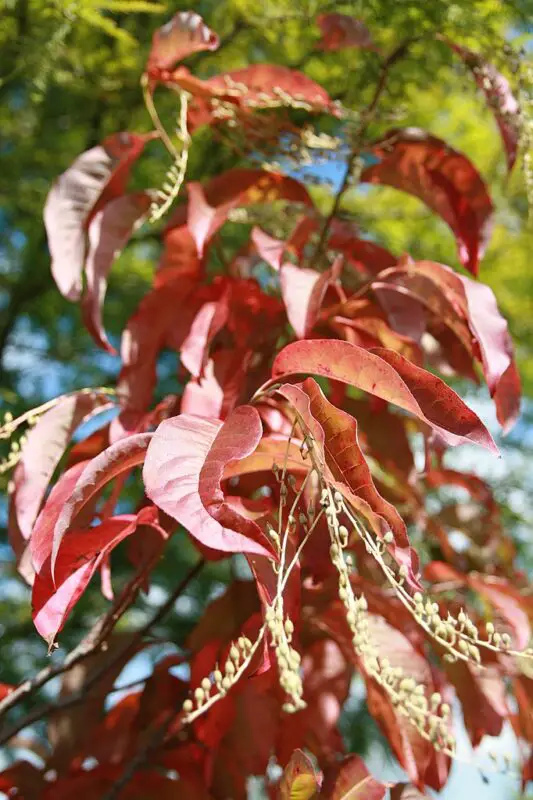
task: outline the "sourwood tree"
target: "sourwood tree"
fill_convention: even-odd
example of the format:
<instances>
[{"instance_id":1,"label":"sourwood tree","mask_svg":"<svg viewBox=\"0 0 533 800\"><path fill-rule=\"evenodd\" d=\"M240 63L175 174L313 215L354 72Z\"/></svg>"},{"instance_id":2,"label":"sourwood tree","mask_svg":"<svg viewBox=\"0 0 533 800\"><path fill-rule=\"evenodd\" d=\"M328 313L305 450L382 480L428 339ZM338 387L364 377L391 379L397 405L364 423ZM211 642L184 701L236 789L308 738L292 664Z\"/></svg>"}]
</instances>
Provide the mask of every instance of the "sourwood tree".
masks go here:
<instances>
[{"instance_id":1,"label":"sourwood tree","mask_svg":"<svg viewBox=\"0 0 533 800\"><path fill-rule=\"evenodd\" d=\"M522 159L527 180L530 126L518 99L525 80L520 58L507 45L502 69L431 23L401 39L368 27L362 19L325 7L310 23L308 48L318 64L332 55L364 51L371 77L363 103L346 91L333 94L297 66L258 62L200 77L193 68L197 54L222 50L227 42L195 11L180 11L155 32L139 85L148 124L113 132L81 153L50 187L44 208L44 224L56 290L78 307L95 347L116 356L103 316L108 277L131 237L155 236L163 243L151 284L122 332L117 386L88 387L63 394L16 417L6 413L0 433L10 446L1 470L10 472L8 534L19 574L31 588L34 629L53 651L95 574L109 606L69 653L18 684L0 686L1 741L12 748L33 749L35 759L17 759L0 774L0 790L25 798L245 798L253 775L261 777L265 796L284 798L414 798L445 787L456 751L455 729L460 712L473 747L511 722L523 745L522 782L533 777L531 591L489 485L477 476L448 466L448 449L468 444L497 459L498 447L481 419L449 384L486 383L503 433L510 431L520 415L520 381L511 338L493 290L477 279L496 211L488 187L469 154L461 152L431 130L400 122L389 95L396 68L417 48L456 61L488 105L501 139L501 167L510 174ZM387 187L411 197L442 222L457 251L457 263L447 266L419 241L416 254L386 250L364 213ZM147 678L143 676L116 702L111 702L118 674L141 653L161 642L156 627L188 594L201 572L221 562L237 570L181 639L171 642ZM368 709L407 777L394 786L373 775L339 732L341 715L355 680L364 684ZM123 627L161 562L171 562L177 573L163 605L144 621ZM162 397L158 368L168 352L176 354L174 390ZM60 675L60 693L28 708L26 703ZM128 579L112 590L115 555L128 561ZM47 724L38 743L21 738L21 731L43 719ZM207 161L204 180L188 179L198 168L196 146ZM434 498L448 489L455 500L435 509ZM291 26L289 11L272 18L272 24ZM142 164L163 164L162 181Z\"/></svg>"}]
</instances>

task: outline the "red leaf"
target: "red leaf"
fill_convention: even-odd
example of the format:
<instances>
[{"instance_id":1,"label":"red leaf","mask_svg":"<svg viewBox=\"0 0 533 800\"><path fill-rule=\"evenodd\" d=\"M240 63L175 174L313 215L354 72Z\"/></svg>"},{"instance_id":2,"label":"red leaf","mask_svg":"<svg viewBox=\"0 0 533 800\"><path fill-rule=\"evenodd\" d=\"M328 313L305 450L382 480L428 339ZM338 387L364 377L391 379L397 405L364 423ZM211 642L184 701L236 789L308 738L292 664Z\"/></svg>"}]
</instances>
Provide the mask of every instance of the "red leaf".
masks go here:
<instances>
[{"instance_id":1,"label":"red leaf","mask_svg":"<svg viewBox=\"0 0 533 800\"><path fill-rule=\"evenodd\" d=\"M14 490L11 496L10 528L16 524L25 540L29 538L51 478L74 432L83 421L112 407L109 396L98 393L80 392L62 398L48 411L40 416L35 426L28 432L26 441L21 450L21 456L14 473Z\"/></svg>"},{"instance_id":2,"label":"red leaf","mask_svg":"<svg viewBox=\"0 0 533 800\"><path fill-rule=\"evenodd\" d=\"M43 772L28 761L16 761L0 773L0 791L4 792L7 797L19 797L23 800L40 800L46 787ZM16 795L11 791L16 789Z\"/></svg>"},{"instance_id":3,"label":"red leaf","mask_svg":"<svg viewBox=\"0 0 533 800\"><path fill-rule=\"evenodd\" d=\"M391 131L372 147L372 153L380 159L379 163L364 170L360 181L388 185L416 196L445 220L455 234L461 263L476 276L490 233L490 223L493 207L484 182L471 162L462 154L450 147L443 141L416 127Z\"/></svg>"},{"instance_id":4,"label":"red leaf","mask_svg":"<svg viewBox=\"0 0 533 800\"><path fill-rule=\"evenodd\" d=\"M276 271L280 272L283 256L288 244L284 241L271 236L265 232L258 226L254 226L251 233L251 239L260 257Z\"/></svg>"},{"instance_id":5,"label":"red leaf","mask_svg":"<svg viewBox=\"0 0 533 800\"><path fill-rule=\"evenodd\" d=\"M467 730L473 747L477 747L485 735L497 736L501 733L504 722L508 715L505 684L496 667L489 664L485 666L483 670L477 670L469 664L461 661L454 663L444 663L444 667L448 677L455 689L462 706L464 723Z\"/></svg>"},{"instance_id":6,"label":"red leaf","mask_svg":"<svg viewBox=\"0 0 533 800\"><path fill-rule=\"evenodd\" d=\"M161 273L158 283L142 300L123 333L121 347L122 368L119 376L118 392L127 408L137 411L145 411L151 402L153 390L156 384L156 366L159 353L167 343L171 332L175 340L185 339L190 327L191 317L196 311L196 305L185 305L197 283L179 274L174 275L172 269Z\"/></svg>"},{"instance_id":7,"label":"red leaf","mask_svg":"<svg viewBox=\"0 0 533 800\"><path fill-rule=\"evenodd\" d=\"M121 133L110 136L99 145L81 154L67 170L55 182L47 197L44 209L44 217L52 263L52 274L59 289L66 298L73 301L79 299L82 287L82 276L86 247L86 231L93 217L105 203L123 194L131 165L140 155L151 135Z\"/></svg>"},{"instance_id":8,"label":"red leaf","mask_svg":"<svg viewBox=\"0 0 533 800\"><path fill-rule=\"evenodd\" d=\"M196 243L199 256L203 255L205 245L225 222L229 211L235 207L258 203L272 202L281 199L312 206L312 201L305 187L294 179L275 172L257 169L236 168L227 171L215 177L203 187L198 183L188 183L188 227Z\"/></svg>"},{"instance_id":9,"label":"red leaf","mask_svg":"<svg viewBox=\"0 0 533 800\"><path fill-rule=\"evenodd\" d=\"M484 92L489 106L493 113L500 130L506 154L508 171L512 170L517 156L520 136L520 107L512 92L509 82L493 65L487 62L478 54L471 51L448 40L444 37L438 37L450 46L473 72L478 87Z\"/></svg>"},{"instance_id":10,"label":"red leaf","mask_svg":"<svg viewBox=\"0 0 533 800\"><path fill-rule=\"evenodd\" d=\"M349 47L358 47L370 49L376 49L372 41L370 32L363 22L353 17L339 13L328 13L317 16L317 22L322 32L322 36L316 48L326 51L334 51Z\"/></svg>"},{"instance_id":11,"label":"red leaf","mask_svg":"<svg viewBox=\"0 0 533 800\"><path fill-rule=\"evenodd\" d=\"M56 484L36 523L31 540L32 554L36 570L40 571L47 558L51 556L51 571L54 576L55 563L63 539L88 503L99 494L106 484L113 479L143 462L152 433L132 435L113 444L89 462L81 462L68 470Z\"/></svg>"},{"instance_id":12,"label":"red leaf","mask_svg":"<svg viewBox=\"0 0 533 800\"><path fill-rule=\"evenodd\" d=\"M489 389L495 401L499 421L507 432L518 418L520 406L520 380L513 361L513 347L506 321L499 311L494 293L488 286L458 274L445 265L428 261L413 262L406 259L394 270L387 275L387 281L404 286L448 325L468 351L481 361ZM479 348L474 350L468 339L468 333L473 336ZM466 322L469 332L463 329Z\"/></svg>"},{"instance_id":13,"label":"red leaf","mask_svg":"<svg viewBox=\"0 0 533 800\"><path fill-rule=\"evenodd\" d=\"M137 519L135 515L124 515L117 517L109 518L96 527L84 530L71 530L61 547L55 563L53 576L51 557L42 565L35 578L32 597L32 610L35 627L43 638L52 645L71 611L85 589L102 560L119 542L135 530Z\"/></svg>"},{"instance_id":14,"label":"red leaf","mask_svg":"<svg viewBox=\"0 0 533 800\"><path fill-rule=\"evenodd\" d=\"M216 50L219 45L219 37L206 26L201 16L193 11L183 11L175 14L170 21L161 27L154 33L147 65L147 72L171 69L178 62L195 52L207 50Z\"/></svg>"},{"instance_id":15,"label":"red leaf","mask_svg":"<svg viewBox=\"0 0 533 800\"><path fill-rule=\"evenodd\" d=\"M503 579L490 576L484 576L471 573L468 577L468 584L487 599L496 611L508 624L511 630L512 646L519 651L526 648L531 638L531 628L527 612L524 608L525 600L520 591Z\"/></svg>"},{"instance_id":16,"label":"red leaf","mask_svg":"<svg viewBox=\"0 0 533 800\"><path fill-rule=\"evenodd\" d=\"M183 365L193 376L198 377L202 374L207 360L209 344L228 321L229 313L230 287L226 288L219 299L204 304L195 316L188 334L180 349L180 358Z\"/></svg>"},{"instance_id":17,"label":"red leaf","mask_svg":"<svg viewBox=\"0 0 533 800\"><path fill-rule=\"evenodd\" d=\"M199 80L183 67L176 70L166 79L168 83L176 84L197 97L197 108L190 117L190 127L194 128L218 119L211 114L210 100L220 100L232 104L244 113L250 113L262 108L271 108L289 106L300 108L312 112L324 112L339 116L339 111L324 88L301 72L280 65L270 64L255 64L244 68L216 75L204 81Z\"/></svg>"},{"instance_id":18,"label":"red leaf","mask_svg":"<svg viewBox=\"0 0 533 800\"><path fill-rule=\"evenodd\" d=\"M319 273L312 269L301 268L289 263L283 264L281 268L281 291L288 318L298 338L305 338L309 336L317 320L321 305L329 285L337 279L341 266L340 259L329 269L323 273Z\"/></svg>"},{"instance_id":19,"label":"red leaf","mask_svg":"<svg viewBox=\"0 0 533 800\"><path fill-rule=\"evenodd\" d=\"M322 782L322 775L315 768L313 763L303 751L298 749L294 751L283 773L279 789L280 791L280 800L310 800L320 789Z\"/></svg>"},{"instance_id":20,"label":"red leaf","mask_svg":"<svg viewBox=\"0 0 533 800\"><path fill-rule=\"evenodd\" d=\"M377 275L381 271L394 266L397 262L397 258L384 248L372 242L359 238L350 230L338 224L333 226L333 230L328 242L328 247L341 252L352 266L366 277Z\"/></svg>"},{"instance_id":21,"label":"red leaf","mask_svg":"<svg viewBox=\"0 0 533 800\"><path fill-rule=\"evenodd\" d=\"M145 192L122 196L110 201L105 207L94 216L88 230L89 248L85 265L86 287L82 303L82 314L85 325L97 344L112 354L117 353L108 340L102 322L102 311L107 285L107 277L114 262L129 240L133 232L142 222L150 203L150 196Z\"/></svg>"},{"instance_id":22,"label":"red leaf","mask_svg":"<svg viewBox=\"0 0 533 800\"><path fill-rule=\"evenodd\" d=\"M430 800L428 795L422 793L415 787L409 784L401 783L391 788L391 800Z\"/></svg>"},{"instance_id":23,"label":"red leaf","mask_svg":"<svg viewBox=\"0 0 533 800\"><path fill-rule=\"evenodd\" d=\"M228 414L237 405L242 392L246 377L246 372L252 355L250 351L233 348L229 350L217 350L207 362L202 376L195 380L189 380L184 390L180 409L181 413L189 413L201 416L225 419Z\"/></svg>"},{"instance_id":24,"label":"red leaf","mask_svg":"<svg viewBox=\"0 0 533 800\"><path fill-rule=\"evenodd\" d=\"M425 370L415 366L398 354L383 348L367 350L340 340L317 340L299 341L288 345L277 355L272 368L273 379L278 380L304 373L312 373L355 386L403 408L429 424L447 444L455 445L465 442L481 444L494 452L498 452L490 434L481 421L445 383Z\"/></svg>"},{"instance_id":25,"label":"red leaf","mask_svg":"<svg viewBox=\"0 0 533 800\"><path fill-rule=\"evenodd\" d=\"M252 407L244 406L235 410L224 423L213 419L184 414L165 421L158 427L148 451L143 474L147 494L160 508L183 525L192 536L208 547L226 552L243 552L271 556L267 538L255 523L241 517L225 505L220 487L220 480L226 463L243 458L253 453L261 438L262 430L259 415ZM204 505L203 500L209 505L209 512Z\"/></svg>"},{"instance_id":26,"label":"red leaf","mask_svg":"<svg viewBox=\"0 0 533 800\"><path fill-rule=\"evenodd\" d=\"M327 772L324 787L324 795L329 800L382 800L387 791L387 786L377 780L371 775L362 759L355 755L348 755L340 763Z\"/></svg>"},{"instance_id":27,"label":"red leaf","mask_svg":"<svg viewBox=\"0 0 533 800\"><path fill-rule=\"evenodd\" d=\"M268 764L276 731L279 725L279 702L271 688L270 674L266 673L249 680L243 680L234 697L234 718L231 728L222 740L217 752L214 756L212 790L212 797L243 799L247 797L247 789L250 775L265 774Z\"/></svg>"},{"instance_id":28,"label":"red leaf","mask_svg":"<svg viewBox=\"0 0 533 800\"><path fill-rule=\"evenodd\" d=\"M508 368L499 381L493 397L496 406L497 418L502 427L504 434L508 433L518 419L520 412L521 382L517 367L514 360Z\"/></svg>"}]
</instances>

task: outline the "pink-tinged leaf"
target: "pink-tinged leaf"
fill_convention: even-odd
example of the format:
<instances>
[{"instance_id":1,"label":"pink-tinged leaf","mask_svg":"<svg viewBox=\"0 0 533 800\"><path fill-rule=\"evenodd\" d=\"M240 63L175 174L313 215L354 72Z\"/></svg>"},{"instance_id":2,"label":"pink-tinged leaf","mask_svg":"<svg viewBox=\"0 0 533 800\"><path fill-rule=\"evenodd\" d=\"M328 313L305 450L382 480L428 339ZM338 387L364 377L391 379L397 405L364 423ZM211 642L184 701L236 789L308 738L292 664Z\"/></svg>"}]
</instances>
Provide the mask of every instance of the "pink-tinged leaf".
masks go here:
<instances>
[{"instance_id":1,"label":"pink-tinged leaf","mask_svg":"<svg viewBox=\"0 0 533 800\"><path fill-rule=\"evenodd\" d=\"M515 362L513 361L499 381L493 397L496 406L497 418L502 427L504 434L508 433L517 421L520 415L521 381Z\"/></svg>"},{"instance_id":2,"label":"pink-tinged leaf","mask_svg":"<svg viewBox=\"0 0 533 800\"><path fill-rule=\"evenodd\" d=\"M367 168L362 172L361 181L390 186L416 196L443 218L455 234L460 260L464 267L476 275L490 235L490 224L493 207L484 182L471 162L462 154L450 147L443 141L418 128L405 128L391 131L372 147L372 153L380 159L379 163Z\"/></svg>"},{"instance_id":3,"label":"pink-tinged leaf","mask_svg":"<svg viewBox=\"0 0 533 800\"><path fill-rule=\"evenodd\" d=\"M271 473L274 465L286 463L288 472L300 474L306 474L311 467L308 460L304 460L302 456L300 446L293 441L289 442L285 436L274 437L263 437L253 453L237 462L232 462L227 464L224 471L224 479L260 472Z\"/></svg>"},{"instance_id":4,"label":"pink-tinged leaf","mask_svg":"<svg viewBox=\"0 0 533 800\"><path fill-rule=\"evenodd\" d=\"M284 252L287 246L285 241L276 239L265 232L257 226L253 227L251 235L251 239L260 257L276 271L280 271Z\"/></svg>"},{"instance_id":5,"label":"pink-tinged leaf","mask_svg":"<svg viewBox=\"0 0 533 800\"><path fill-rule=\"evenodd\" d=\"M512 345L509 334L507 323L499 311L493 291L486 285L459 275L464 288L469 314L470 327L478 342L480 347L484 372L490 392L493 394L501 377L511 364L512 356Z\"/></svg>"},{"instance_id":6,"label":"pink-tinged leaf","mask_svg":"<svg viewBox=\"0 0 533 800\"><path fill-rule=\"evenodd\" d=\"M355 755L348 755L339 763L326 772L323 794L330 800L382 800L387 792L387 786L377 780L371 775L362 759Z\"/></svg>"},{"instance_id":7,"label":"pink-tinged leaf","mask_svg":"<svg viewBox=\"0 0 533 800\"><path fill-rule=\"evenodd\" d=\"M302 268L286 262L281 269L281 288L283 300L287 311L288 318L298 338L302 339L309 336L316 322L321 305L331 279L331 274L329 270L321 274L312 269Z\"/></svg>"},{"instance_id":8,"label":"pink-tinged leaf","mask_svg":"<svg viewBox=\"0 0 533 800\"><path fill-rule=\"evenodd\" d=\"M444 41L458 54L473 73L478 87L484 92L489 106L493 113L501 133L506 155L508 171L512 170L517 156L520 137L520 108L518 102L513 94L509 81L491 64L487 62L478 54L471 51L448 40L444 37L438 37Z\"/></svg>"},{"instance_id":9,"label":"pink-tinged leaf","mask_svg":"<svg viewBox=\"0 0 533 800\"><path fill-rule=\"evenodd\" d=\"M200 15L192 11L183 11L175 14L171 20L161 27L154 33L147 65L147 72L171 69L178 62L195 52L209 50L216 50L219 45L219 37L207 27Z\"/></svg>"},{"instance_id":10,"label":"pink-tinged leaf","mask_svg":"<svg viewBox=\"0 0 533 800\"><path fill-rule=\"evenodd\" d=\"M38 632L51 646L54 642L58 632L62 629L71 611L81 596L99 565L112 549L135 530L138 518L134 515L125 515L107 519L98 526L83 530L72 530L61 547L55 565L53 576L50 556L36 574L32 596L33 621Z\"/></svg>"},{"instance_id":11,"label":"pink-tinged leaf","mask_svg":"<svg viewBox=\"0 0 533 800\"><path fill-rule=\"evenodd\" d=\"M89 462L80 462L64 473L53 489L37 520L31 539L32 554L36 571L40 571L47 558L51 556L51 570L53 576L55 562L64 537L76 523L81 513L93 499L97 497L107 483L143 462L152 433L134 435L113 444Z\"/></svg>"},{"instance_id":12,"label":"pink-tinged leaf","mask_svg":"<svg viewBox=\"0 0 533 800\"><path fill-rule=\"evenodd\" d=\"M310 399L310 412L323 429L325 437L324 447L326 455L326 461L335 480L345 483L352 493L365 501L371 509L385 520L400 546L408 546L406 526L396 509L379 495L372 478L369 468L359 444L357 422L352 416L331 404L325 397L320 388L313 379L306 379L302 385L302 389Z\"/></svg>"},{"instance_id":13,"label":"pink-tinged leaf","mask_svg":"<svg viewBox=\"0 0 533 800\"><path fill-rule=\"evenodd\" d=\"M201 183L188 183L188 212L187 225L196 243L198 255L203 257L205 244L224 223L228 212L233 205L227 203L217 208L211 207L206 200Z\"/></svg>"},{"instance_id":14,"label":"pink-tinged leaf","mask_svg":"<svg viewBox=\"0 0 533 800\"><path fill-rule=\"evenodd\" d=\"M280 800L309 800L314 797L321 787L322 781L322 774L316 770L311 760L303 751L298 749L293 754L283 773L279 789Z\"/></svg>"},{"instance_id":15,"label":"pink-tinged leaf","mask_svg":"<svg viewBox=\"0 0 533 800\"><path fill-rule=\"evenodd\" d=\"M469 325L479 345L483 370L491 395L495 402L498 420L506 433L511 429L519 416L521 392L520 378L513 357L513 346L506 321L499 311L495 297L491 289L487 286L458 275L463 285L467 304Z\"/></svg>"},{"instance_id":16,"label":"pink-tinged leaf","mask_svg":"<svg viewBox=\"0 0 533 800\"><path fill-rule=\"evenodd\" d=\"M107 277L115 260L126 245L135 229L141 225L150 204L150 195L144 191L134 194L126 195L112 200L94 216L88 230L89 248L85 264L86 286L82 302L82 313L84 324L97 344L112 354L117 353L108 340L102 322L102 312L107 286Z\"/></svg>"},{"instance_id":17,"label":"pink-tinged leaf","mask_svg":"<svg viewBox=\"0 0 533 800\"><path fill-rule=\"evenodd\" d=\"M243 552L271 556L268 541L256 524L242 518L225 507L219 483L226 463L252 455L260 440L262 431L259 416L251 407L244 406L236 409L223 424L218 420L186 414L165 421L158 427L148 451L143 474L147 495L166 513L174 518L205 546L225 552ZM202 498L209 506L209 511L204 504Z\"/></svg>"},{"instance_id":18,"label":"pink-tinged leaf","mask_svg":"<svg viewBox=\"0 0 533 800\"><path fill-rule=\"evenodd\" d=\"M49 483L59 462L77 427L85 420L112 407L109 396L98 393L80 392L60 399L51 409L40 416L35 426L28 432L26 441L21 449L21 456L13 475L14 487L11 506L14 517L9 523L17 526L24 540L29 539Z\"/></svg>"},{"instance_id":19,"label":"pink-tinged leaf","mask_svg":"<svg viewBox=\"0 0 533 800\"><path fill-rule=\"evenodd\" d=\"M84 469L92 462L88 461L80 461L65 471L52 489L36 521L30 540L30 549L34 570L39 573L52 551L53 533L58 519L65 505L71 497L77 482Z\"/></svg>"},{"instance_id":20,"label":"pink-tinged leaf","mask_svg":"<svg viewBox=\"0 0 533 800\"><path fill-rule=\"evenodd\" d=\"M246 375L252 354L251 351L233 348L229 350L217 350L207 362L202 376L195 380L191 379L187 384L183 393L180 409L181 413L190 413L199 416L213 417L223 420L237 405L245 384Z\"/></svg>"},{"instance_id":21,"label":"pink-tinged leaf","mask_svg":"<svg viewBox=\"0 0 533 800\"><path fill-rule=\"evenodd\" d=\"M322 35L317 48L326 51L336 51L340 49L351 47L359 47L369 49L375 49L370 32L363 22L348 15L333 12L319 15L317 19Z\"/></svg>"},{"instance_id":22,"label":"pink-tinged leaf","mask_svg":"<svg viewBox=\"0 0 533 800\"><path fill-rule=\"evenodd\" d=\"M428 261L413 262L408 259L402 262L386 276L387 282L405 287L445 322L464 346L482 365L487 384L496 404L498 419L506 431L510 430L519 415L520 405L520 381L513 359L513 347L506 321L499 311L495 297L490 287L458 274L445 265ZM474 348L469 336L474 338Z\"/></svg>"},{"instance_id":23,"label":"pink-tinged leaf","mask_svg":"<svg viewBox=\"0 0 533 800\"><path fill-rule=\"evenodd\" d=\"M131 165L140 155L146 143L151 136L126 133L121 133L108 137L99 145L81 154L66 171L55 182L47 197L44 209L44 219L52 262L52 274L61 293L68 299L74 301L80 298L82 286L82 275L86 249L86 230L92 218L102 206L103 201L107 202L123 193Z\"/></svg>"},{"instance_id":24,"label":"pink-tinged leaf","mask_svg":"<svg viewBox=\"0 0 533 800\"><path fill-rule=\"evenodd\" d=\"M180 349L180 358L183 365L196 379L202 374L207 360L209 344L219 331L223 328L227 321L229 313L228 300L228 295L226 291L219 300L205 303L201 308L194 319L189 332Z\"/></svg>"},{"instance_id":25,"label":"pink-tinged leaf","mask_svg":"<svg viewBox=\"0 0 533 800\"><path fill-rule=\"evenodd\" d=\"M308 340L289 344L277 355L272 368L272 378L278 380L298 375L311 373L352 385L394 404L413 414L430 425L448 445L457 445L464 442L479 444L494 452L499 452L490 434L476 414L468 408L455 392L436 376L412 364L398 354L384 348L367 350L340 340Z\"/></svg>"},{"instance_id":26,"label":"pink-tinged leaf","mask_svg":"<svg viewBox=\"0 0 533 800\"><path fill-rule=\"evenodd\" d=\"M118 391L126 407L132 410L144 412L150 404L156 381L156 366L159 353L167 343L171 332L175 341L180 338L185 339L190 327L191 320L190 315L195 313L196 305L191 306L187 303L196 285L196 281L182 277L180 272L176 277L172 270L164 270L160 275L158 283L143 299L136 311L130 319L122 335L121 348L122 368L119 376Z\"/></svg>"}]
</instances>

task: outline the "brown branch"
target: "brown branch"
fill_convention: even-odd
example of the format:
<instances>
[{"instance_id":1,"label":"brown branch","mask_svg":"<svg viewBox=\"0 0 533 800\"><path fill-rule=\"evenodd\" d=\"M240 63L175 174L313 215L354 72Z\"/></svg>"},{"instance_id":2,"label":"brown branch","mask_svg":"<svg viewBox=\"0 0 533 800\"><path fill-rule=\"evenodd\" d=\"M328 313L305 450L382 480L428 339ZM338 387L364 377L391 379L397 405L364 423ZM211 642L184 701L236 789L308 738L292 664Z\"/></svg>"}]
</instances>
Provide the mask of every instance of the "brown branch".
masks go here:
<instances>
[{"instance_id":1,"label":"brown branch","mask_svg":"<svg viewBox=\"0 0 533 800\"><path fill-rule=\"evenodd\" d=\"M38 690L53 678L62 674L101 648L119 620L136 599L148 573L155 564L155 559L150 559L141 569L126 585L114 603L112 608L105 614L99 617L85 638L67 655L62 663L57 665L50 665L44 668L33 678L23 682L0 702L0 718L11 708L23 699Z\"/></svg>"},{"instance_id":2,"label":"brown branch","mask_svg":"<svg viewBox=\"0 0 533 800\"><path fill-rule=\"evenodd\" d=\"M5 726L0 733L0 745L4 744L21 730L31 724L54 712L73 706L83 701L89 691L117 661L134 655L138 645L154 626L158 624L170 611L177 599L202 568L205 563L203 559L195 564L171 594L167 600L143 627L139 629L127 645L116 654L115 658L104 665L90 677L79 691L65 697L43 704L15 722L10 726ZM38 676L31 684L31 688L24 694L19 695L16 702L23 696L41 686L53 677L66 671L82 660L95 653L99 645L103 644L104 640L98 635L97 640L97 645L88 651L74 658L77 648L66 658L64 663L47 674L41 682L36 683ZM106 631L105 638L109 633L108 628L105 624L101 630ZM84 642L88 640L95 631L96 625ZM144 570L141 582L145 575ZM13 695L9 695L7 700Z\"/></svg>"}]
</instances>

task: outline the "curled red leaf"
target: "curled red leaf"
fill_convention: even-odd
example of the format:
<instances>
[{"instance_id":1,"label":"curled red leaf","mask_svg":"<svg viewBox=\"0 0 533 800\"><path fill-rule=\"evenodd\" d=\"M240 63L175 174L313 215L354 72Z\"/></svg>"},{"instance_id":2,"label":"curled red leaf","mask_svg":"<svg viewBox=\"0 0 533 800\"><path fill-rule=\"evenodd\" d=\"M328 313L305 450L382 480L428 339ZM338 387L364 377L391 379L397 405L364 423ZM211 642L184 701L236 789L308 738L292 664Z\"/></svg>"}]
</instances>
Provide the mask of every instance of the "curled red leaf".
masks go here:
<instances>
[{"instance_id":1,"label":"curled red leaf","mask_svg":"<svg viewBox=\"0 0 533 800\"><path fill-rule=\"evenodd\" d=\"M394 129L373 145L371 152L379 159L379 163L364 169L361 175L361 181L390 186L409 193L419 198L430 208L442 217L452 230L457 240L459 258L464 267L476 275L490 235L490 225L493 206L484 182L475 168L466 156L453 149L442 140L418 128Z\"/></svg>"},{"instance_id":2,"label":"curled red leaf","mask_svg":"<svg viewBox=\"0 0 533 800\"><path fill-rule=\"evenodd\" d=\"M114 262L129 240L133 232L142 222L150 204L150 195L144 191L119 197L111 201L94 216L88 230L89 248L85 264L86 286L82 302L82 314L85 325L97 344L112 354L116 352L108 340L102 321L102 311L107 285L107 277Z\"/></svg>"},{"instance_id":3,"label":"curled red leaf","mask_svg":"<svg viewBox=\"0 0 533 800\"><path fill-rule=\"evenodd\" d=\"M44 219L52 262L52 274L61 293L69 300L78 300L82 287L82 275L86 250L86 231L94 215L110 200L123 194L131 166L140 155L150 135L119 133L108 137L99 145L81 154L66 171L55 182L47 197L44 209Z\"/></svg>"},{"instance_id":4,"label":"curled red leaf","mask_svg":"<svg viewBox=\"0 0 533 800\"><path fill-rule=\"evenodd\" d=\"M151 72L170 69L178 62L195 52L209 50L216 50L219 45L219 38L204 22L201 16L193 11L180 11L154 33L146 71Z\"/></svg>"},{"instance_id":5,"label":"curled red leaf","mask_svg":"<svg viewBox=\"0 0 533 800\"><path fill-rule=\"evenodd\" d=\"M477 85L485 95L489 106L493 113L501 134L506 156L508 171L512 170L517 157L521 130L520 121L520 108L518 102L513 93L509 82L493 65L486 61L478 54L443 37L438 37L450 46L452 50L458 54L473 73Z\"/></svg>"},{"instance_id":6,"label":"curled red leaf","mask_svg":"<svg viewBox=\"0 0 533 800\"><path fill-rule=\"evenodd\" d=\"M184 414L165 421L158 427L148 451L143 474L147 494L160 508L183 525L193 537L208 547L225 552L243 552L271 556L268 541L257 524L240 516L224 502L220 482L226 463L244 458L252 454L261 439L262 428L258 412L250 406L236 408L224 423L214 419Z\"/></svg>"},{"instance_id":7,"label":"curled red leaf","mask_svg":"<svg viewBox=\"0 0 533 800\"><path fill-rule=\"evenodd\" d=\"M425 370L412 364L395 352L384 348L368 350L340 340L317 340L298 341L288 345L277 355L272 368L272 378L279 380L292 376L311 373L352 385L403 408L429 424L446 443L453 446L465 442L479 444L497 453L497 448L489 432L475 413L469 409L456 393L441 380Z\"/></svg>"}]
</instances>

